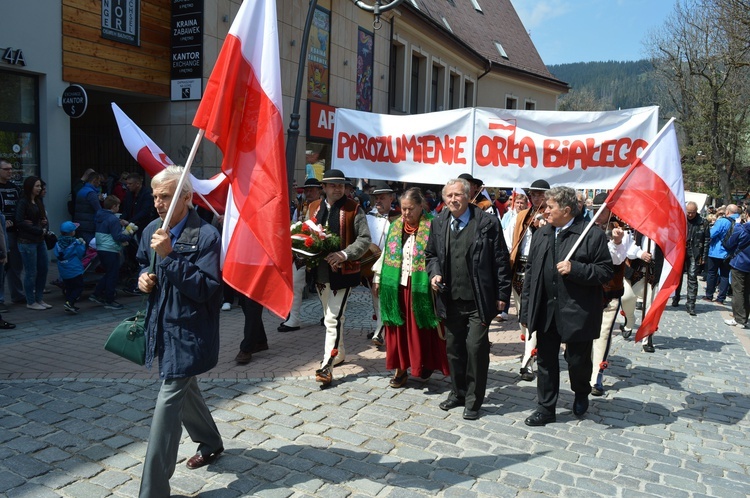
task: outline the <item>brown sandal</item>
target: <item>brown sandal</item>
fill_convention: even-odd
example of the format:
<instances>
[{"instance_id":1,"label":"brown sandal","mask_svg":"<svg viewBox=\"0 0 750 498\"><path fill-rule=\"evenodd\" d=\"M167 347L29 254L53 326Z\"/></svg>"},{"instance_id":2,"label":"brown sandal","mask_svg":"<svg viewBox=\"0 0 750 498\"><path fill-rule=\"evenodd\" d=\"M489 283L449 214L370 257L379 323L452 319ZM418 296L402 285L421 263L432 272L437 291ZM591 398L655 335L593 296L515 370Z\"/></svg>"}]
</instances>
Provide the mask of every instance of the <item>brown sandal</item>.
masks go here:
<instances>
[{"instance_id":1,"label":"brown sandal","mask_svg":"<svg viewBox=\"0 0 750 498\"><path fill-rule=\"evenodd\" d=\"M408 378L408 372L404 371L401 375L394 374L394 376L389 382L390 387L395 388L399 388L403 387L406 383Z\"/></svg>"}]
</instances>

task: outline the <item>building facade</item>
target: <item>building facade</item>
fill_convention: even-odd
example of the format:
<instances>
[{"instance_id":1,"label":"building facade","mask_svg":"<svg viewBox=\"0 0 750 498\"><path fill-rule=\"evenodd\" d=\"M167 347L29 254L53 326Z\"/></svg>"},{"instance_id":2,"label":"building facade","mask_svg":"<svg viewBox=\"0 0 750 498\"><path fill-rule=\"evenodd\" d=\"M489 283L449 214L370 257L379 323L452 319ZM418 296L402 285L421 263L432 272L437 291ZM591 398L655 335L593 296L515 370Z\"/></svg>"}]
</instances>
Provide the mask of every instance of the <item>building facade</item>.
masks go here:
<instances>
[{"instance_id":1,"label":"building facade","mask_svg":"<svg viewBox=\"0 0 750 498\"><path fill-rule=\"evenodd\" d=\"M66 217L65 206L71 183L88 168L116 177L123 171L141 171L122 144L109 103L115 102L178 164L185 162L198 130L190 126L212 67L241 2L236 0L0 0L4 20L0 36L0 156L14 164L16 181L30 174L40 175L49 185L46 202L55 226ZM567 91L566 83L556 80L547 70L508 0L407 0L382 16L375 27L373 14L357 7L351 0L318 0L303 66L300 124L294 176L298 184L330 167L334 109L342 107L383 114L418 114L470 106L554 110L558 95ZM281 76L286 129L294 100L304 25L309 3L305 0L277 0ZM197 177L208 177L218 172L222 155L212 143L203 140L192 169ZM87 96L85 113L69 117L71 99L63 97L70 84L81 85Z\"/></svg>"}]
</instances>

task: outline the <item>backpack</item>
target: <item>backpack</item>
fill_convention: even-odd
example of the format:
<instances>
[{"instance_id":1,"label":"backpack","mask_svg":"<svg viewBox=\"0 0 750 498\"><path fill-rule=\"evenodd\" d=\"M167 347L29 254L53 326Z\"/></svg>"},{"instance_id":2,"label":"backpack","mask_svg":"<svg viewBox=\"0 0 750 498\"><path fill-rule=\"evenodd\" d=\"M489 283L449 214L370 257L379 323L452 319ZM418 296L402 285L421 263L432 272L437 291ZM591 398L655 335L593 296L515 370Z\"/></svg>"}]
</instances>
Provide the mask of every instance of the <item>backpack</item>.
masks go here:
<instances>
[{"instance_id":1,"label":"backpack","mask_svg":"<svg viewBox=\"0 0 750 498\"><path fill-rule=\"evenodd\" d=\"M722 247L726 250L728 254L726 259L730 259L733 255L734 251L730 248L729 244L729 240L733 232L735 225L735 219L727 217L731 224L721 241Z\"/></svg>"}]
</instances>

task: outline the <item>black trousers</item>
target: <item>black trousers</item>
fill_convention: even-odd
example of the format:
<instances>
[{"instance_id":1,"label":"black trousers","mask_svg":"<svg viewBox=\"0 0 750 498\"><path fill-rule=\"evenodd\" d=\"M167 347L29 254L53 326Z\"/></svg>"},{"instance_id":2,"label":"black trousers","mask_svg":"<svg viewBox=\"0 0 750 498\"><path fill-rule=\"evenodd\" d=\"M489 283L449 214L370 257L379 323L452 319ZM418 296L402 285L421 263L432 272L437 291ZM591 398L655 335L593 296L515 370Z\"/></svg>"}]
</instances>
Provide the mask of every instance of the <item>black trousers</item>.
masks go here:
<instances>
[{"instance_id":1,"label":"black trousers","mask_svg":"<svg viewBox=\"0 0 750 498\"><path fill-rule=\"evenodd\" d=\"M267 338L262 319L262 315L263 309L262 305L240 294L239 302L245 316L244 337L239 350L250 353L255 345L267 343Z\"/></svg>"},{"instance_id":2,"label":"black trousers","mask_svg":"<svg viewBox=\"0 0 750 498\"><path fill-rule=\"evenodd\" d=\"M698 270L697 259L688 252L686 255L684 263L684 270L687 274L687 309L690 310L695 308L696 299L698 291ZM679 302L681 297L681 293L683 282L681 278L673 298L673 302Z\"/></svg>"},{"instance_id":3,"label":"black trousers","mask_svg":"<svg viewBox=\"0 0 750 498\"><path fill-rule=\"evenodd\" d=\"M540 334L537 339L537 366L538 370L537 385L538 409L547 414L554 414L559 394L560 372L559 356L561 343L561 339L553 319L549 328ZM565 358L567 362L571 387L576 395L588 395L591 391L590 380L592 373L592 361L591 356L593 340L581 342L566 342Z\"/></svg>"},{"instance_id":4,"label":"black trousers","mask_svg":"<svg viewBox=\"0 0 750 498\"><path fill-rule=\"evenodd\" d=\"M750 273L731 268L731 284L733 293L732 296L732 309L734 321L745 326L748 322L748 316L750 313Z\"/></svg>"},{"instance_id":5,"label":"black trousers","mask_svg":"<svg viewBox=\"0 0 750 498\"><path fill-rule=\"evenodd\" d=\"M449 363L452 388L451 396L459 400L464 399L466 407L473 410L479 410L485 397L489 365L489 358L490 346L488 334L488 326L481 322L476 304L472 301L451 301L448 306L446 319L444 323L448 363Z\"/></svg>"}]
</instances>

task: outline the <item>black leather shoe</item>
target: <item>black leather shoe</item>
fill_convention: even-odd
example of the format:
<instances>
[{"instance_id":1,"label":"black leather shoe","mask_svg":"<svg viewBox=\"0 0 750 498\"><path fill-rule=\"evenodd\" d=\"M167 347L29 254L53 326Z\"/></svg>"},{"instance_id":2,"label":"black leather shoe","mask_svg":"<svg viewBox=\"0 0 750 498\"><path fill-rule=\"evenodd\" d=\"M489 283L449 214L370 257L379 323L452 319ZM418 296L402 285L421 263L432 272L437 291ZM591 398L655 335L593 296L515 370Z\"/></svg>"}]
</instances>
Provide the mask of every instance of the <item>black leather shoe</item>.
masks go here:
<instances>
[{"instance_id":1,"label":"black leather shoe","mask_svg":"<svg viewBox=\"0 0 750 498\"><path fill-rule=\"evenodd\" d=\"M479 414L478 410L473 410L467 407L465 407L463 413L463 419L468 420L476 420L479 418Z\"/></svg>"},{"instance_id":2,"label":"black leather shoe","mask_svg":"<svg viewBox=\"0 0 750 498\"><path fill-rule=\"evenodd\" d=\"M643 351L647 353L654 353L655 351L655 346L654 348L653 344L648 344L648 343L643 345Z\"/></svg>"},{"instance_id":3,"label":"black leather shoe","mask_svg":"<svg viewBox=\"0 0 750 498\"><path fill-rule=\"evenodd\" d=\"M197 469L210 464L214 462L224 450L223 447L215 452L205 456L200 453L198 453L186 461L186 466L192 470Z\"/></svg>"},{"instance_id":4,"label":"black leather shoe","mask_svg":"<svg viewBox=\"0 0 750 498\"><path fill-rule=\"evenodd\" d=\"M679 305L679 301L675 301L673 300L671 304L673 308L674 307L678 307Z\"/></svg>"},{"instance_id":5,"label":"black leather shoe","mask_svg":"<svg viewBox=\"0 0 750 498\"><path fill-rule=\"evenodd\" d=\"M531 381L535 380L535 376L532 370L528 368L521 368L520 371L521 380L526 381Z\"/></svg>"},{"instance_id":6,"label":"black leather shoe","mask_svg":"<svg viewBox=\"0 0 750 498\"><path fill-rule=\"evenodd\" d=\"M267 341L263 343L259 343L253 346L251 350L251 353L257 353L268 350L269 349Z\"/></svg>"},{"instance_id":7,"label":"black leather shoe","mask_svg":"<svg viewBox=\"0 0 750 498\"><path fill-rule=\"evenodd\" d=\"M540 411L535 411L533 414L525 419L525 425L534 427L539 426L543 426L549 423L552 423L556 421L556 414L547 414Z\"/></svg>"},{"instance_id":8,"label":"black leather shoe","mask_svg":"<svg viewBox=\"0 0 750 498\"><path fill-rule=\"evenodd\" d=\"M577 417L581 417L587 412L589 405L589 401L587 396L576 396L573 405L573 414Z\"/></svg>"},{"instance_id":9,"label":"black leather shoe","mask_svg":"<svg viewBox=\"0 0 750 498\"><path fill-rule=\"evenodd\" d=\"M251 361L252 357L252 352L248 352L242 351L240 349L240 351L237 355L234 360L237 364L243 365L247 364Z\"/></svg>"},{"instance_id":10,"label":"black leather shoe","mask_svg":"<svg viewBox=\"0 0 750 498\"><path fill-rule=\"evenodd\" d=\"M460 406L464 406L466 400L460 400L456 398L450 397L438 405L441 410L447 411Z\"/></svg>"},{"instance_id":11,"label":"black leather shoe","mask_svg":"<svg viewBox=\"0 0 750 498\"><path fill-rule=\"evenodd\" d=\"M277 329L278 332L289 332L299 330L300 328L299 326L293 327L288 326L284 324L281 324Z\"/></svg>"},{"instance_id":12,"label":"black leather shoe","mask_svg":"<svg viewBox=\"0 0 750 498\"><path fill-rule=\"evenodd\" d=\"M692 307L688 307L686 311L691 316L696 316L696 313L694 308Z\"/></svg>"},{"instance_id":13,"label":"black leather shoe","mask_svg":"<svg viewBox=\"0 0 750 498\"><path fill-rule=\"evenodd\" d=\"M596 396L598 397L603 396L604 392L604 389L596 386L593 386L591 392L592 396Z\"/></svg>"}]
</instances>

